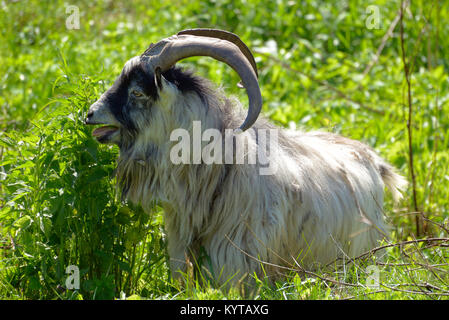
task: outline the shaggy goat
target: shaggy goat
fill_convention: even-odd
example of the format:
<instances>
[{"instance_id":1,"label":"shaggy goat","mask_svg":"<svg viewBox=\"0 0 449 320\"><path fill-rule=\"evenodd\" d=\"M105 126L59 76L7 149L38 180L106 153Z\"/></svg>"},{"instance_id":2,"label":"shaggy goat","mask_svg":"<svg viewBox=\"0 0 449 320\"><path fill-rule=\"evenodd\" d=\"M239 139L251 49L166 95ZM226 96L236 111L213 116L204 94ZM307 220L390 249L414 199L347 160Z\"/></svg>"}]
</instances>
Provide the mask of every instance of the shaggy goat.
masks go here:
<instances>
[{"instance_id":1,"label":"shaggy goat","mask_svg":"<svg viewBox=\"0 0 449 320\"><path fill-rule=\"evenodd\" d=\"M354 257L374 247L386 234L382 208L385 184L396 198L400 197L400 191L405 181L369 147L361 143L327 132L304 132L277 128L264 119L258 119L262 103L254 59L245 44L235 35L224 31L208 29L194 29L184 31L150 46L142 55L130 59L113 85L90 108L85 124L107 125L96 129L92 133L100 143L116 143L120 149L116 173L122 196L150 211L152 201L157 200L164 208L170 268L174 276L185 270L187 263L196 261L206 253L209 262L204 264L219 283L248 274L268 274L274 278L281 273L277 266L288 266L297 263L306 268L327 264L342 256ZM260 174L262 163L224 163L222 157L212 163L174 163L170 156L177 142L170 138L175 129L182 129L194 136L195 121L201 121L201 130L216 129L224 139L214 143L231 144L231 159L238 144L245 143L250 151L261 151L260 136L264 129L277 130L277 143L270 146L269 161L275 169L272 174ZM238 73L248 94L249 104L247 117L238 100L227 98L208 81L173 66L177 61L192 56L209 56L228 64ZM235 129L241 125L238 131L228 136L229 129ZM268 263L262 269L261 261ZM200 141L202 147L208 141Z\"/></svg>"}]
</instances>

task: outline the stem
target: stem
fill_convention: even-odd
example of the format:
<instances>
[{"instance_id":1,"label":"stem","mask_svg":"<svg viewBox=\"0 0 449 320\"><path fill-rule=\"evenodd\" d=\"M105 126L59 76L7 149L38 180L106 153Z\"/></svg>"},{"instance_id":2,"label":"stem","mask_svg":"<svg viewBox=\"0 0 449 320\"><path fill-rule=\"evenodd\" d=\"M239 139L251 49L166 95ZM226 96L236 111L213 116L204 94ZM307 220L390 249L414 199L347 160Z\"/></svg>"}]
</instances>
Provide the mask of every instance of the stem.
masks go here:
<instances>
[{"instance_id":1,"label":"stem","mask_svg":"<svg viewBox=\"0 0 449 320\"><path fill-rule=\"evenodd\" d=\"M413 111L411 88L410 72L409 65L406 60L406 57L404 45L404 29L403 18L405 6L404 5L404 1L401 1L400 20L400 39L402 55L402 59L404 67L404 72L407 85L408 109L408 117L407 126L408 138L408 142L409 164L412 182L413 200L414 208L416 212L420 212L418 208L417 196L416 189L416 181L414 168L413 149L412 141L413 141L412 119ZM420 214L415 216L416 232L417 236L421 235L420 234L420 227L421 223L420 218Z\"/></svg>"}]
</instances>

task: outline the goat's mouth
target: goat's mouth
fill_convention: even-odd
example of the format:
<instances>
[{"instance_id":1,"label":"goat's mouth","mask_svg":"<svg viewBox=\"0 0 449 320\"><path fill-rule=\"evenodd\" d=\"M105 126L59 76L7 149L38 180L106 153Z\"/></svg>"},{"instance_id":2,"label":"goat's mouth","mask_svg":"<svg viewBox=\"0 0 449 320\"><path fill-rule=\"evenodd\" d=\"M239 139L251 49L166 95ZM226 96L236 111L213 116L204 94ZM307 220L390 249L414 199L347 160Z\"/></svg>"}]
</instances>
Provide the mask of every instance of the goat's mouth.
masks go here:
<instances>
[{"instance_id":1,"label":"goat's mouth","mask_svg":"<svg viewBox=\"0 0 449 320\"><path fill-rule=\"evenodd\" d=\"M119 128L115 126L111 125L106 125L108 126L104 126L94 129L92 132L92 136L96 138L98 142L104 143L109 141L114 134L118 132Z\"/></svg>"}]
</instances>

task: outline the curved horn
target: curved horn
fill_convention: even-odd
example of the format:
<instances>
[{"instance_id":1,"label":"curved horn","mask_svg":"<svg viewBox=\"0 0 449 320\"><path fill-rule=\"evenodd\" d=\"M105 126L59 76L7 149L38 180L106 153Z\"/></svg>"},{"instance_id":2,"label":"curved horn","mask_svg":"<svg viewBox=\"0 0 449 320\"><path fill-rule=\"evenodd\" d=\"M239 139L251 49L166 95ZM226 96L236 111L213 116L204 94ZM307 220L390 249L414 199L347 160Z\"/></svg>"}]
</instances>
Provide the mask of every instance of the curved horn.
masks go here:
<instances>
[{"instance_id":1,"label":"curved horn","mask_svg":"<svg viewBox=\"0 0 449 320\"><path fill-rule=\"evenodd\" d=\"M235 34L227 31L217 29L197 28L195 29L188 29L178 32L177 35L183 35L188 34L198 36L203 36L217 38L229 41L237 45L242 52L251 64L254 71L258 78L258 73L256 63L253 55L250 50L242 40Z\"/></svg>"},{"instance_id":2,"label":"curved horn","mask_svg":"<svg viewBox=\"0 0 449 320\"><path fill-rule=\"evenodd\" d=\"M255 69L251 62L236 43L219 37L207 36L200 36L189 34L180 34L162 40L155 44L151 44L141 57L147 58L147 65L153 71L159 67L162 72L167 70L173 66L177 61L194 56L210 56L229 65L238 73L247 92L249 103L248 114L244 122L239 129L244 131L253 125L260 113L262 104L262 99ZM223 35L227 32L215 34ZM233 35L240 41L237 36Z\"/></svg>"}]
</instances>

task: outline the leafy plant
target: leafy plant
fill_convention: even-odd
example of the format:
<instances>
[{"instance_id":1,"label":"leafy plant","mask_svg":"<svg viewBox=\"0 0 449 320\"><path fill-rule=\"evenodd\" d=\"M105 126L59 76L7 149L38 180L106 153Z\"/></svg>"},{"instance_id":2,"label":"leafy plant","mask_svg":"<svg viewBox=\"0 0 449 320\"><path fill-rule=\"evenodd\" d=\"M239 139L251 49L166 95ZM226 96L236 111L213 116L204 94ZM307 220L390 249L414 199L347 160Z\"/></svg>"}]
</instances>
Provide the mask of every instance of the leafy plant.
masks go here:
<instances>
[{"instance_id":1,"label":"leafy plant","mask_svg":"<svg viewBox=\"0 0 449 320\"><path fill-rule=\"evenodd\" d=\"M126 295L137 288L142 274L150 268L149 259L156 262L163 257L163 248L155 254L154 250L156 242L161 247L160 221L145 213L140 208L121 204L110 181L113 177L114 165L117 149L109 147L98 147L83 122L87 108L95 99L95 87L98 80L70 75L57 82L58 90L62 92L46 115L38 114L32 122L32 127L26 132L2 132L1 145L7 148L1 164L8 173L2 182L5 199L1 212L2 234L11 240L14 248L5 254L3 278L14 287L25 289L18 294L33 298L72 297L71 293L64 290L67 276L66 267L73 264L79 268L82 285L78 294L85 298L111 299L123 290ZM152 245L147 252L147 244Z\"/></svg>"}]
</instances>

